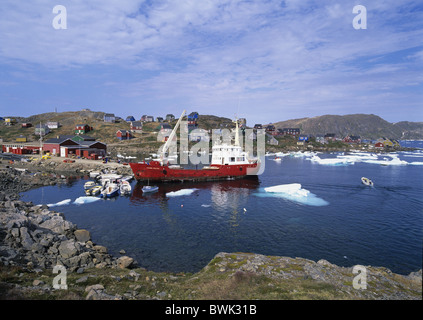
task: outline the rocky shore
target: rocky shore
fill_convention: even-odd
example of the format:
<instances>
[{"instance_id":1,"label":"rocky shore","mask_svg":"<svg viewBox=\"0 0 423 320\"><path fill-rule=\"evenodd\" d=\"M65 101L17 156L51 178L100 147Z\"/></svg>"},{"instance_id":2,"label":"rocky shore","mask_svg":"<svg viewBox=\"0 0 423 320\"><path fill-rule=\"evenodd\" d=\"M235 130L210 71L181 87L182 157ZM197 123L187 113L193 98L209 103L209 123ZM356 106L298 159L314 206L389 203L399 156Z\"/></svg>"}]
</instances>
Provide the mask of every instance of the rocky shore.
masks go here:
<instances>
[{"instance_id":1,"label":"rocky shore","mask_svg":"<svg viewBox=\"0 0 423 320\"><path fill-rule=\"evenodd\" d=\"M122 250L119 258L109 254L107 248L92 241L89 230L85 230L66 220L63 214L42 206L19 200L19 193L37 187L65 183L69 175L86 174L87 167L79 164L68 166L58 163L53 164L47 161L35 167L5 168L0 168L0 299L87 299L91 300L164 299L396 299L407 300L422 299L422 270L406 275L396 274L383 267L366 267L366 289L354 289L354 269L340 267L323 260L317 262L299 258L277 257L243 253L220 253L202 270L195 274L175 274L151 272L137 266L137 262ZM58 274L53 273L54 267L60 265L66 270L66 289L56 287ZM98 165L90 169L99 169ZM127 170L123 167L117 170Z\"/></svg>"}]
</instances>

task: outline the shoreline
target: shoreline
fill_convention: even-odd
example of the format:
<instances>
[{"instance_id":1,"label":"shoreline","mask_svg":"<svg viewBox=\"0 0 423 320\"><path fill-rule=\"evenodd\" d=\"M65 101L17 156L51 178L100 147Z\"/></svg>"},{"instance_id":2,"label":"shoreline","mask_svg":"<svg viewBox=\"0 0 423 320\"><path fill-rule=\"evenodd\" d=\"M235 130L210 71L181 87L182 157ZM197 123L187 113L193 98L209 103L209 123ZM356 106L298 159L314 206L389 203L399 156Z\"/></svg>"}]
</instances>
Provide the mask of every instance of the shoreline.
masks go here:
<instances>
[{"instance_id":1,"label":"shoreline","mask_svg":"<svg viewBox=\"0 0 423 320\"><path fill-rule=\"evenodd\" d=\"M422 270L405 275L396 274L385 268L368 266L368 275L374 288L366 290L357 290L352 287L353 277L352 268L339 267L323 259L316 262L302 258L274 257L251 253L218 253L212 261L200 271L194 274L173 274L165 272L152 272L138 266L133 258L126 256L123 247L120 257L111 256L105 247L91 241L89 230L80 229L74 224L66 220L63 214L50 209L46 205L38 206L19 200L19 194L31 189L64 182L60 174L85 176L91 170L102 168L111 168L124 171L129 167L115 163L92 163L88 165L83 162L65 163L49 159L36 164L32 163L19 163L18 168L27 170L18 171L12 168L5 168L6 164L2 163L0 173L0 275L7 275L8 282L0 281L0 298L29 299L33 297L52 299L161 299L201 299L205 298L220 299L212 285L219 282L228 285L228 291L222 298L237 298L248 299L253 298L264 284L258 279L266 279L266 286L273 285L280 294L259 296L263 299L415 299L421 299ZM58 264L64 265L73 289L65 292L52 288L53 275L51 269ZM202 290L188 290L189 283L201 283ZM293 287L290 293L278 291L286 285ZM245 283L256 283L249 289L244 287ZM245 289L245 296L238 292L239 286ZM306 293L305 287L313 287L312 293ZM29 172L35 170L45 173L34 175ZM126 291L122 293L124 281Z\"/></svg>"}]
</instances>

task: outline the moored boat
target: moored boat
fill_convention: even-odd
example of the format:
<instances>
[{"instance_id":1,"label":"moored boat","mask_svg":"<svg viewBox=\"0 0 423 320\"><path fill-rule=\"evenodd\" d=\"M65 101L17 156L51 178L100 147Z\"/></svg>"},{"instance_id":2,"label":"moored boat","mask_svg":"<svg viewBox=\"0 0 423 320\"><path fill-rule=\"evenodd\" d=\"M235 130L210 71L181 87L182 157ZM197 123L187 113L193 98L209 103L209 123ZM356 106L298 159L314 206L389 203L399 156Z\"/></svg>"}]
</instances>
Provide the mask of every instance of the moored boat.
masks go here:
<instances>
[{"instance_id":1,"label":"moored boat","mask_svg":"<svg viewBox=\"0 0 423 320\"><path fill-rule=\"evenodd\" d=\"M130 194L132 190L131 186L128 181L122 181L120 185L120 194L123 195L128 195Z\"/></svg>"},{"instance_id":2,"label":"moored boat","mask_svg":"<svg viewBox=\"0 0 423 320\"><path fill-rule=\"evenodd\" d=\"M145 193L146 193L158 191L159 187L158 189L158 186L151 186L147 185L149 186L143 186L142 190L144 194Z\"/></svg>"},{"instance_id":3,"label":"moored boat","mask_svg":"<svg viewBox=\"0 0 423 320\"><path fill-rule=\"evenodd\" d=\"M95 182L93 181L89 181L84 184L84 189L86 190L91 188L95 186Z\"/></svg>"},{"instance_id":4,"label":"moored boat","mask_svg":"<svg viewBox=\"0 0 423 320\"><path fill-rule=\"evenodd\" d=\"M110 198L115 196L118 195L119 191L119 187L118 184L114 183L108 183L105 188L101 191L101 196L105 198Z\"/></svg>"}]
</instances>

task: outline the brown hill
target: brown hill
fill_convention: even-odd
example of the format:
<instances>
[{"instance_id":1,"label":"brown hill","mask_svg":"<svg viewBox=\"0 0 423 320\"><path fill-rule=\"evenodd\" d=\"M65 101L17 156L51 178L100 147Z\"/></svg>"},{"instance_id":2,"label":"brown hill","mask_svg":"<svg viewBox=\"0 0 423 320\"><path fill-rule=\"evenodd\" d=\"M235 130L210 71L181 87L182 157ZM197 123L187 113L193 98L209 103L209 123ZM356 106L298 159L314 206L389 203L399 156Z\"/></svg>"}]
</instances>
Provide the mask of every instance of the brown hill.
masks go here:
<instances>
[{"instance_id":1,"label":"brown hill","mask_svg":"<svg viewBox=\"0 0 423 320\"><path fill-rule=\"evenodd\" d=\"M320 135L328 133L335 133L337 137L343 137L349 135L357 135L367 139L376 139L382 137L397 139L423 139L423 123L413 122L400 122L395 124L390 123L378 116L371 114L352 114L343 116L335 115L326 115L309 118L304 118L284 121L273 123L277 129L290 128L300 128L302 134Z\"/></svg>"}]
</instances>

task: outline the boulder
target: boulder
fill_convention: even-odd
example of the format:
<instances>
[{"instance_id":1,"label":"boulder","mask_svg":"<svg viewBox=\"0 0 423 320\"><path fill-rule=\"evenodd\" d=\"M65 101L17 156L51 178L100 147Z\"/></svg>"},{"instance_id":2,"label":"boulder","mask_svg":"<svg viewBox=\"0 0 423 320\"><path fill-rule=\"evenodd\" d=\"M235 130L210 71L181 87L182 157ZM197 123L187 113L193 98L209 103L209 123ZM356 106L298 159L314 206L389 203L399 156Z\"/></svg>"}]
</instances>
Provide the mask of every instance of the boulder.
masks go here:
<instances>
[{"instance_id":1,"label":"boulder","mask_svg":"<svg viewBox=\"0 0 423 320\"><path fill-rule=\"evenodd\" d=\"M62 241L58 249L61 256L61 257L65 258L69 258L73 256L78 253L78 250L75 244L74 240L65 240L67 241Z\"/></svg>"},{"instance_id":2,"label":"boulder","mask_svg":"<svg viewBox=\"0 0 423 320\"><path fill-rule=\"evenodd\" d=\"M126 268L130 267L133 264L134 260L133 258L126 256L121 256L117 261L117 263L118 267L123 269Z\"/></svg>"},{"instance_id":3,"label":"boulder","mask_svg":"<svg viewBox=\"0 0 423 320\"><path fill-rule=\"evenodd\" d=\"M76 227L70 222L65 220L60 216L55 216L40 224L40 227L44 228L49 229L55 233L64 234L68 231L73 229Z\"/></svg>"},{"instance_id":4,"label":"boulder","mask_svg":"<svg viewBox=\"0 0 423 320\"><path fill-rule=\"evenodd\" d=\"M79 229L74 232L74 236L75 235L77 241L85 243L86 242L90 240L91 238L90 232L84 229Z\"/></svg>"}]
</instances>

